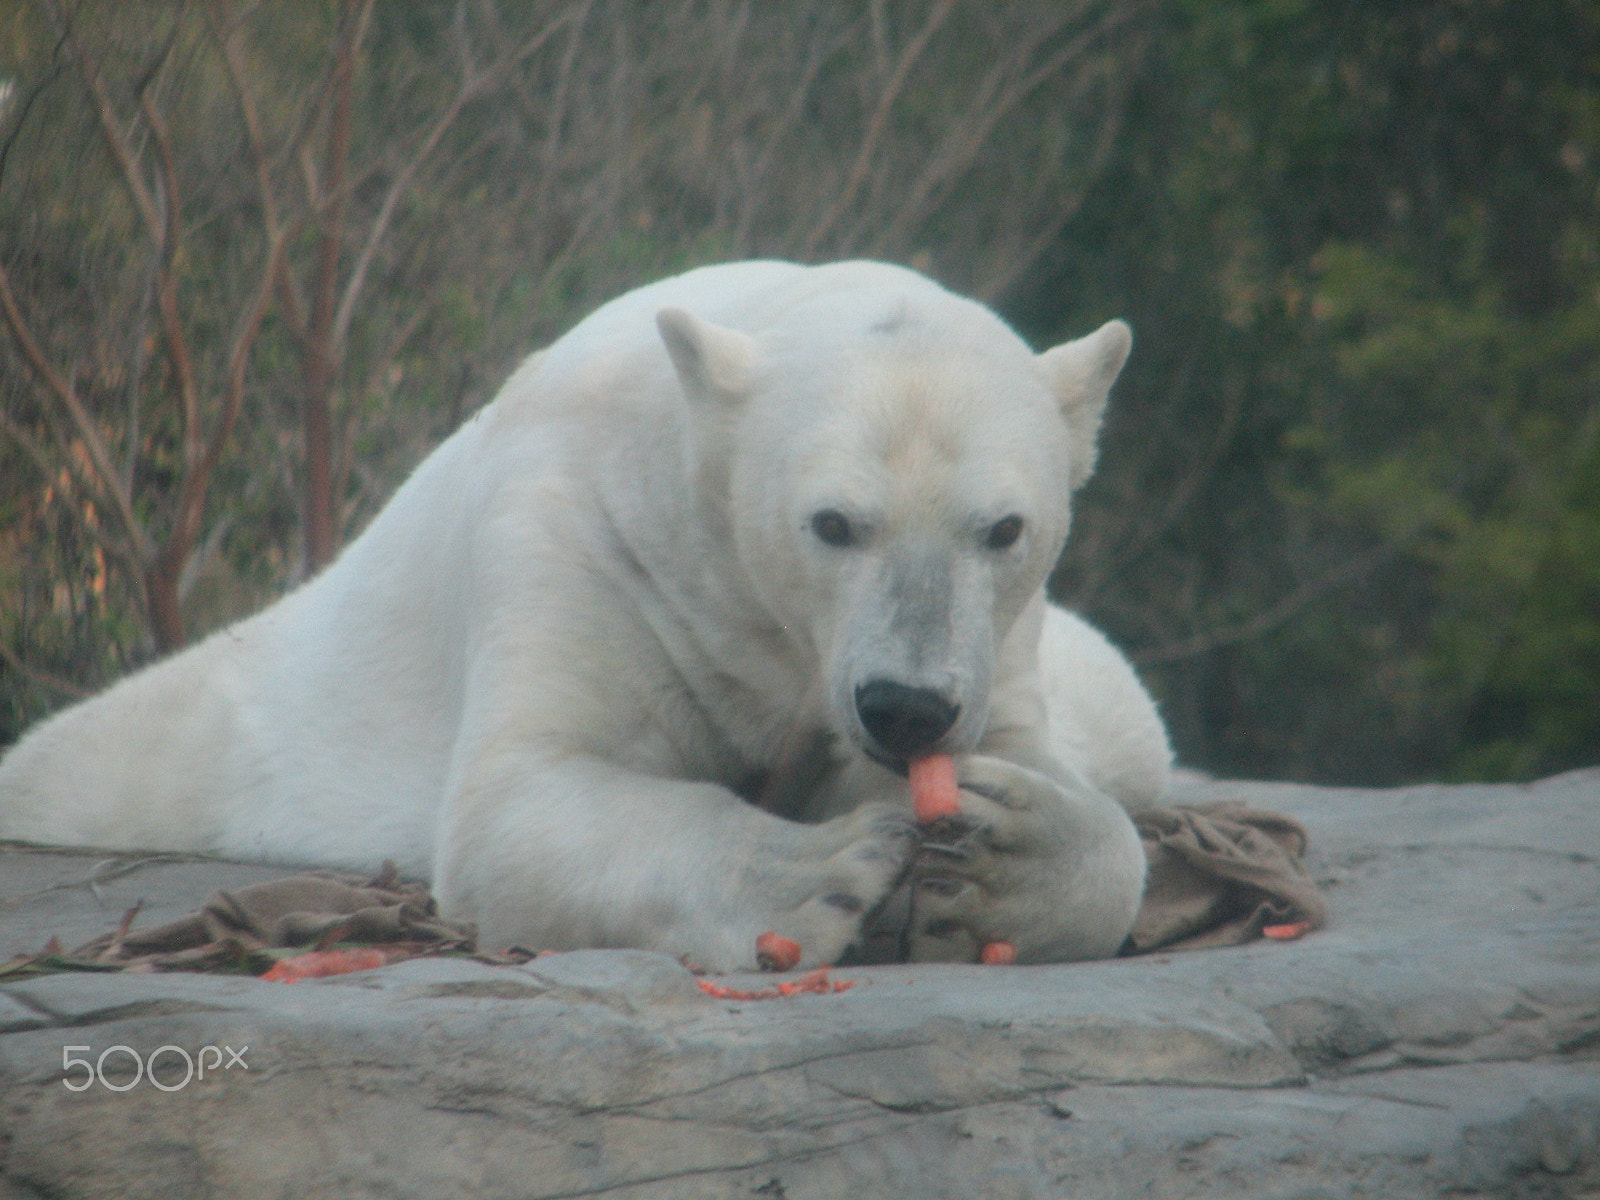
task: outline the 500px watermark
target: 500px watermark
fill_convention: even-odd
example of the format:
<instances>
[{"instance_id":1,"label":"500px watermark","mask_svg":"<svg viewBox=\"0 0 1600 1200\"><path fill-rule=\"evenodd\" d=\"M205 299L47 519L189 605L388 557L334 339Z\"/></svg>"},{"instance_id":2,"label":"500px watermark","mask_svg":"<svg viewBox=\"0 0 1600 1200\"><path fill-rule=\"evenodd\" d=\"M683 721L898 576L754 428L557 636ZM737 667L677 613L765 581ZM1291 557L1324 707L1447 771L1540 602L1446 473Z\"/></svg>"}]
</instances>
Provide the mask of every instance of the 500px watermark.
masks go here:
<instances>
[{"instance_id":1,"label":"500px watermark","mask_svg":"<svg viewBox=\"0 0 1600 1200\"><path fill-rule=\"evenodd\" d=\"M113 1092L128 1092L145 1080L162 1092L180 1091L192 1081L204 1081L208 1070L214 1074L237 1067L248 1070L244 1057L250 1047L245 1046L237 1050L230 1046L205 1045L194 1055L184 1048L173 1044L160 1046L145 1057L129 1046L117 1043L100 1051L97 1058L74 1057L75 1052L94 1053L90 1045L63 1046L63 1086L74 1092L84 1092L97 1083ZM107 1076L108 1059L116 1079ZM124 1077L131 1068L131 1077Z\"/></svg>"}]
</instances>

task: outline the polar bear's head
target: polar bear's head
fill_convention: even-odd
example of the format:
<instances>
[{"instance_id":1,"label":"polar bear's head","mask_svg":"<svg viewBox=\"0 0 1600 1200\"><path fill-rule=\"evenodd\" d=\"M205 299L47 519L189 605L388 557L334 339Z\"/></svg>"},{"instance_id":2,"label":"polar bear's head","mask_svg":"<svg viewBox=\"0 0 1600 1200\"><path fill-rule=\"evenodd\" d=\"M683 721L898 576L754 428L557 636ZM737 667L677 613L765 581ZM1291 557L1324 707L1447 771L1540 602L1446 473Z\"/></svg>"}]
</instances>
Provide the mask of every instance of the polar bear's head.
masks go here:
<instances>
[{"instance_id":1,"label":"polar bear's head","mask_svg":"<svg viewBox=\"0 0 1600 1200\"><path fill-rule=\"evenodd\" d=\"M1091 335L1036 355L990 311L919 281L917 286L822 295L794 308L754 337L670 308L657 317L689 406L689 462L708 517L732 543L752 596L812 657L836 727L872 758L893 766L925 753L972 750L986 729L995 662L1006 633L1043 586L1068 534L1071 494L1090 475L1105 399L1132 345L1128 326L1115 320Z\"/></svg>"}]
</instances>

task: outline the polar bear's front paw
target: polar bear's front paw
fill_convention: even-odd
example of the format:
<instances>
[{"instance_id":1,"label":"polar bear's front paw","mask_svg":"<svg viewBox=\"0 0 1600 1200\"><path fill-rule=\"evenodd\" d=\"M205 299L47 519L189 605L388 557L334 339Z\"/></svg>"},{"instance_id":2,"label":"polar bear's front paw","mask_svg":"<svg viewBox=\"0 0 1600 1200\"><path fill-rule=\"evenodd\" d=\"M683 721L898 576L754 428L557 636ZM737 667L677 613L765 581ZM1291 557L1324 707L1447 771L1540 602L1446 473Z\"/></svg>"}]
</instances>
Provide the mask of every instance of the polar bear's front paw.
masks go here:
<instances>
[{"instance_id":1,"label":"polar bear's front paw","mask_svg":"<svg viewBox=\"0 0 1600 1200\"><path fill-rule=\"evenodd\" d=\"M804 968L832 963L859 937L863 919L903 880L919 845L915 827L908 814L888 804L870 804L818 826L804 827L804 844L784 861L772 865L776 886L772 889L777 905L770 917L770 928L800 943Z\"/></svg>"},{"instance_id":2,"label":"polar bear's front paw","mask_svg":"<svg viewBox=\"0 0 1600 1200\"><path fill-rule=\"evenodd\" d=\"M1132 926L1142 892L1145 858L1132 822L1114 801L1089 787L1069 788L1053 778L1002 759L972 755L958 763L962 813L927 828L914 870L908 956L914 961L976 961L982 944L1003 940L1017 946L1019 961L1068 961L1114 955Z\"/></svg>"}]
</instances>

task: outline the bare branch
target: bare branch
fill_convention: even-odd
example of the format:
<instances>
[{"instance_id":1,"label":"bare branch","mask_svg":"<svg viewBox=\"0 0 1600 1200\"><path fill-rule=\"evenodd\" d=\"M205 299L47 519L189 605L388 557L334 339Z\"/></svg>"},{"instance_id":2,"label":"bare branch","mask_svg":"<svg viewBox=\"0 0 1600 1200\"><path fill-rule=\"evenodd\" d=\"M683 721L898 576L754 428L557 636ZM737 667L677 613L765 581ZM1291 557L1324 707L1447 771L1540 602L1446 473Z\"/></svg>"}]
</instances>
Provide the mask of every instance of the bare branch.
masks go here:
<instances>
[{"instance_id":1,"label":"bare branch","mask_svg":"<svg viewBox=\"0 0 1600 1200\"><path fill-rule=\"evenodd\" d=\"M154 103L149 86L139 90L138 103L156 145L162 188L164 222L161 236L157 243L161 251L156 283L157 308L176 384L184 422L184 451L187 464L200 453L201 438L198 388L191 354L178 301L178 287L175 269L180 240L178 224L181 216L181 201L175 152L169 128Z\"/></svg>"},{"instance_id":2,"label":"bare branch","mask_svg":"<svg viewBox=\"0 0 1600 1200\"><path fill-rule=\"evenodd\" d=\"M17 302L8 269L0 261L0 303L8 327L24 358L47 392L67 413L90 458L99 488L109 498L134 552L143 560L152 554L151 540L133 509L132 498L123 488L104 440L71 383L50 361L35 337Z\"/></svg>"},{"instance_id":3,"label":"bare branch","mask_svg":"<svg viewBox=\"0 0 1600 1200\"><path fill-rule=\"evenodd\" d=\"M329 355L336 340L332 337L338 277L338 265L349 198L345 182L350 152L350 136L356 61L369 20L373 0L346 0L341 32L332 68L328 137L324 155L326 208L321 221L317 260L317 282L312 314L312 328L321 356Z\"/></svg>"},{"instance_id":4,"label":"bare branch","mask_svg":"<svg viewBox=\"0 0 1600 1200\"><path fill-rule=\"evenodd\" d=\"M1093 573L1075 593L1079 602L1087 604L1103 586L1143 555L1189 511L1202 487L1213 478L1217 466L1233 440L1243 413L1246 395L1242 388L1230 389L1209 441L1203 450L1191 459L1180 480L1172 487L1152 488L1151 492L1166 490L1166 497L1159 513L1138 525L1130 537L1092 560L1096 564ZM1189 354L1172 374L1172 390L1179 395L1185 392L1195 369L1195 354Z\"/></svg>"},{"instance_id":5,"label":"bare branch","mask_svg":"<svg viewBox=\"0 0 1600 1200\"><path fill-rule=\"evenodd\" d=\"M866 127L857 155L840 196L808 234L803 244L803 254L808 257L814 254L852 205L866 178L887 124L890 113L904 88L910 74L932 38L954 10L954 0L938 0L922 27L902 51L893 73L881 92L878 104Z\"/></svg>"},{"instance_id":6,"label":"bare branch","mask_svg":"<svg viewBox=\"0 0 1600 1200\"><path fill-rule=\"evenodd\" d=\"M582 33L592 6L592 0L584 0L579 6L568 13L571 29L566 48L561 58L552 95L547 106L549 115L546 124L546 135L543 148L543 171L540 191L547 191L554 176L568 104L574 61L582 42Z\"/></svg>"},{"instance_id":7,"label":"bare branch","mask_svg":"<svg viewBox=\"0 0 1600 1200\"><path fill-rule=\"evenodd\" d=\"M741 216L735 227L736 243L742 247L747 245L751 229L758 214L780 150L784 148L790 132L799 125L822 68L837 48L837 43L817 38L810 43L806 60L783 109L764 132L763 147L750 172L748 187L744 190Z\"/></svg>"},{"instance_id":8,"label":"bare branch","mask_svg":"<svg viewBox=\"0 0 1600 1200\"><path fill-rule=\"evenodd\" d=\"M41 477L47 480L52 478L55 474L57 467L43 446L25 429L13 420L3 407L0 407L0 431L3 431L19 445L39 473Z\"/></svg>"},{"instance_id":9,"label":"bare branch","mask_svg":"<svg viewBox=\"0 0 1600 1200\"><path fill-rule=\"evenodd\" d=\"M94 475L86 473L78 455L69 452L61 454L58 459L52 459L47 448L0 408L0 430L19 446L43 479L50 481L59 478L58 472L65 473L72 488L86 496L95 495ZM79 521L79 528L104 552L122 562L138 565L137 556L126 539L115 535L96 522ZM69 436L62 439L64 446L72 441ZM51 429L60 438L59 430Z\"/></svg>"},{"instance_id":10,"label":"bare branch","mask_svg":"<svg viewBox=\"0 0 1600 1200\"><path fill-rule=\"evenodd\" d=\"M11 670L32 682L74 700L84 698L91 694L93 689L85 688L27 663L0 640L0 660Z\"/></svg>"},{"instance_id":11,"label":"bare branch","mask_svg":"<svg viewBox=\"0 0 1600 1200\"><path fill-rule=\"evenodd\" d=\"M171 555L186 559L199 535L210 483L242 409L249 359L260 331L279 271L286 236L281 232L269 245L252 301L243 316L228 357L228 364L218 417L202 450L186 474L181 489L174 526L167 547Z\"/></svg>"},{"instance_id":12,"label":"bare branch","mask_svg":"<svg viewBox=\"0 0 1600 1200\"><path fill-rule=\"evenodd\" d=\"M1041 86L1103 44L1109 36L1145 8L1146 3L1126 3L1112 7L1094 27L1079 34L1035 65L1029 66L1041 46L1045 46L1077 14L1064 6L1051 22L1029 27L1025 37L1016 37L1010 53L987 72L966 107L966 119L953 125L918 175L912 187L894 204L893 215L872 243L876 253L901 242L936 210L964 177L992 137L995 127ZM1102 136L1101 143L1108 152L1109 140ZM1073 90L1081 90L1088 80L1084 80ZM1058 222L1064 225L1071 211Z\"/></svg>"},{"instance_id":13,"label":"bare branch","mask_svg":"<svg viewBox=\"0 0 1600 1200\"><path fill-rule=\"evenodd\" d=\"M1084 182L1074 193L1057 197L1052 218L1040 224L1034 235L1021 247L1002 256L998 270L976 285L972 294L991 303L1003 296L1025 275L1030 272L1039 258L1059 237L1069 222L1078 214L1089 195L1090 185L1100 177L1121 133L1124 113L1121 104L1112 104L1101 124L1083 174Z\"/></svg>"},{"instance_id":14,"label":"bare branch","mask_svg":"<svg viewBox=\"0 0 1600 1200\"><path fill-rule=\"evenodd\" d=\"M1284 625L1312 603L1334 590L1367 575L1384 563L1397 557L1408 548L1409 543L1379 545L1365 554L1354 557L1301 584L1245 621L1195 634L1185 639L1130 655L1137 665L1145 666L1171 662L1194 657L1260 637Z\"/></svg>"},{"instance_id":15,"label":"bare branch","mask_svg":"<svg viewBox=\"0 0 1600 1200\"><path fill-rule=\"evenodd\" d=\"M208 11L208 22L214 39L222 52L225 66L245 127L247 149L255 176L268 243L284 245L304 227L303 219L285 225L271 177L271 164L259 111L248 81L248 69L243 57L240 32L245 18L234 18L224 0L215 0ZM308 328L300 295L288 267L289 259L287 253L277 255L277 274L275 282L288 329L298 342L303 353L308 352Z\"/></svg>"},{"instance_id":16,"label":"bare branch","mask_svg":"<svg viewBox=\"0 0 1600 1200\"><path fill-rule=\"evenodd\" d=\"M33 105L38 99L60 76L62 68L58 63L32 87L17 108L15 121L11 132L0 145L0 184L3 184L7 162L11 151L19 139Z\"/></svg>"},{"instance_id":17,"label":"bare branch","mask_svg":"<svg viewBox=\"0 0 1600 1200\"><path fill-rule=\"evenodd\" d=\"M489 71L480 74L471 63L464 36L462 40L462 79L455 95L425 136L417 149L396 174L385 194L348 278L333 324L331 339L334 346L343 346L357 304L363 292L371 263L387 234L395 213L424 163L433 153L468 104L482 95L516 66L538 51L571 18L569 13L549 22L513 52L500 58Z\"/></svg>"},{"instance_id":18,"label":"bare branch","mask_svg":"<svg viewBox=\"0 0 1600 1200\"><path fill-rule=\"evenodd\" d=\"M117 124L114 106L96 63L90 59L69 16L55 0L46 0L50 13L60 27L88 88L104 140L141 215L152 244L160 246L164 227L160 207L145 183L132 150Z\"/></svg>"},{"instance_id":19,"label":"bare branch","mask_svg":"<svg viewBox=\"0 0 1600 1200\"><path fill-rule=\"evenodd\" d=\"M333 559L337 541L332 490L334 439L331 392L342 348L332 340L340 259L350 198L346 187L356 59L370 17L372 0L345 0L329 79L330 105L324 156L326 175L324 202L315 206L318 235L312 299L303 350L303 429L306 469L304 521L308 562L315 570ZM309 147L300 154L303 167L312 172Z\"/></svg>"},{"instance_id":20,"label":"bare branch","mask_svg":"<svg viewBox=\"0 0 1600 1200\"><path fill-rule=\"evenodd\" d=\"M254 171L269 238L276 238L283 224L278 208L276 194L271 182L270 164L258 108L248 82L240 39L241 20L233 18L224 0L214 0L208 10L208 23L214 40L222 53L227 73L240 109L246 132L246 143Z\"/></svg>"}]
</instances>

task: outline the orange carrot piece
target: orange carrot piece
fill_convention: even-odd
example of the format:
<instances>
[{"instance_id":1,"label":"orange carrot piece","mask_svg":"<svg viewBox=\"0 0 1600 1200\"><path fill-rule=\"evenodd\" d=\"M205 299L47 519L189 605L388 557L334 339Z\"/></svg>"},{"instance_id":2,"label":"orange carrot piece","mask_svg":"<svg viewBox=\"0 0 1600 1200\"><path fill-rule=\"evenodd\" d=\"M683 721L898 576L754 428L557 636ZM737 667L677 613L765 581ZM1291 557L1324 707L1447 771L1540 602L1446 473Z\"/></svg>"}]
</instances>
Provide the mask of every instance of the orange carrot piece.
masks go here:
<instances>
[{"instance_id":1,"label":"orange carrot piece","mask_svg":"<svg viewBox=\"0 0 1600 1200\"><path fill-rule=\"evenodd\" d=\"M959 814L959 788L954 758L948 754L934 754L910 761L908 773L915 817L920 824Z\"/></svg>"},{"instance_id":2,"label":"orange carrot piece","mask_svg":"<svg viewBox=\"0 0 1600 1200\"><path fill-rule=\"evenodd\" d=\"M1010 965L1015 963L1017 959L1017 950L1014 944L1004 941L996 941L985 944L980 951L980 961L986 965Z\"/></svg>"},{"instance_id":3,"label":"orange carrot piece","mask_svg":"<svg viewBox=\"0 0 1600 1200\"><path fill-rule=\"evenodd\" d=\"M1296 940L1312 930L1311 922L1301 922L1265 926L1262 930L1263 937L1275 940Z\"/></svg>"},{"instance_id":4,"label":"orange carrot piece","mask_svg":"<svg viewBox=\"0 0 1600 1200\"><path fill-rule=\"evenodd\" d=\"M281 960L259 978L269 981L291 983L310 978L317 978L378 968L396 960L397 956L383 949L371 947L358 947L348 949L311 951Z\"/></svg>"},{"instance_id":5,"label":"orange carrot piece","mask_svg":"<svg viewBox=\"0 0 1600 1200\"><path fill-rule=\"evenodd\" d=\"M830 980L828 968L824 967L807 973L794 980L780 983L774 986L755 990L739 989L701 979L696 981L702 992L715 999L738 1001L753 1001L786 998L805 993L828 994L843 992L855 986L855 981Z\"/></svg>"},{"instance_id":6,"label":"orange carrot piece","mask_svg":"<svg viewBox=\"0 0 1600 1200\"><path fill-rule=\"evenodd\" d=\"M802 951L798 942L769 930L760 934L756 940L757 963L763 971L783 972L794 969L799 963Z\"/></svg>"}]
</instances>

